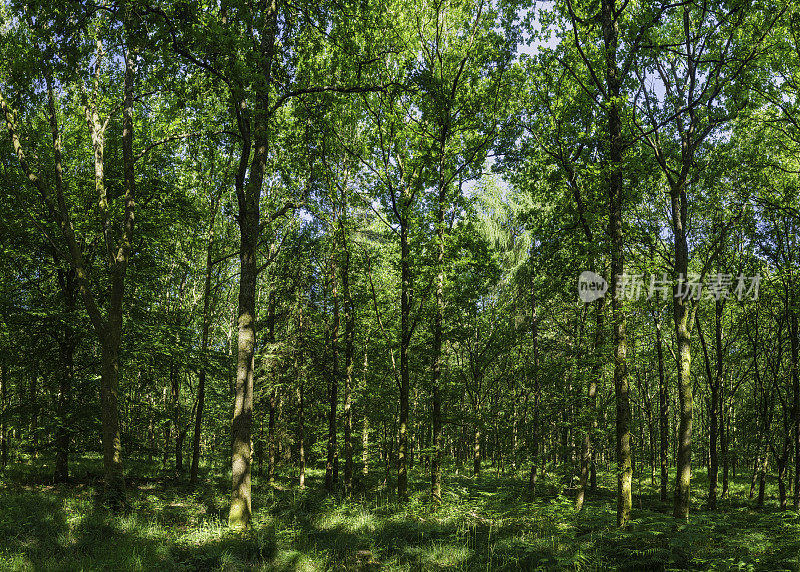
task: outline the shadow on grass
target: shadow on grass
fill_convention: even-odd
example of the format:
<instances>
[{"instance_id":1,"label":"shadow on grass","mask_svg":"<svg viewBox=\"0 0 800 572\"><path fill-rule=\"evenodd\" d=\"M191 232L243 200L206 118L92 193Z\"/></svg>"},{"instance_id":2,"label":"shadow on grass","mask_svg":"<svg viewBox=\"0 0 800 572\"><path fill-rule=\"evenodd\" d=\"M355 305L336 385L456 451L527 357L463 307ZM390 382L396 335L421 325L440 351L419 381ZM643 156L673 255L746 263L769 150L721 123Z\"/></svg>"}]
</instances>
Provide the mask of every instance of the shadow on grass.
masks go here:
<instances>
[{"instance_id":1,"label":"shadow on grass","mask_svg":"<svg viewBox=\"0 0 800 572\"><path fill-rule=\"evenodd\" d=\"M124 515L111 515L98 503L93 483L79 482L66 486L11 484L0 490L0 570L367 570L390 569L419 570L567 570L584 569L651 570L679 569L714 570L796 570L800 545L800 523L796 514L754 511L737 497L720 501L719 512L694 511L688 524L672 519L654 488L643 487L635 499L634 521L629 531L616 530L613 490L606 485L589 497L583 512L577 515L560 479L543 480L536 499L529 494L522 478L487 474L478 479L451 475L445 482L445 503L437 510L427 506L425 474L412 474L413 496L407 504L399 505L390 492L382 488L379 474L362 479L359 496L350 500L324 494L319 474L309 474L308 488L300 492L286 479L273 487L256 483L253 528L246 534L234 534L224 524L227 494L224 482L212 482L193 490L172 480L137 478L129 479L130 510Z\"/></svg>"}]
</instances>

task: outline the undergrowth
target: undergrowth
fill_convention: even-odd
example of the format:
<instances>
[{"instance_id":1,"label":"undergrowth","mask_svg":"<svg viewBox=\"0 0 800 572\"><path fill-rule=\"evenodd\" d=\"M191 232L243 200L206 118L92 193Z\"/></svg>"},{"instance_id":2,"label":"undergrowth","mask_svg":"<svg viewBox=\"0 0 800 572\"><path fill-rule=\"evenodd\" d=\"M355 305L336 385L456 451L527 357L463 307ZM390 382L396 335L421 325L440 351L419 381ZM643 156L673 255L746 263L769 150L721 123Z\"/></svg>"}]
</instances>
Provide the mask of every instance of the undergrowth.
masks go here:
<instances>
[{"instance_id":1,"label":"undergrowth","mask_svg":"<svg viewBox=\"0 0 800 572\"><path fill-rule=\"evenodd\" d=\"M101 484L95 460L87 459L75 466L73 483L56 486L47 480L45 467L8 467L0 476L0 570L288 570L800 570L800 522L795 511L780 512L774 501L755 511L744 481L733 481L730 497L719 502L717 511L705 511L702 475L697 475L693 486L695 501L688 524L671 518L671 505L659 501L656 489L642 483L635 491L635 519L627 530L616 529L612 476L600 475L600 488L589 495L584 511L575 515L571 493L557 475L548 475L540 484L535 498L526 490L524 475L454 476L454 469L446 476L442 507L434 509L428 503L425 473L411 472L413 496L401 505L377 474L360 481L351 499L323 494L320 472L310 471L307 489L300 490L287 479L269 486L254 479L254 519L251 531L237 535L226 527L227 479L208 476L201 487L192 490L166 471L157 478L139 477L135 466L128 474L129 509L122 515L110 515L98 501ZM151 467L138 467L141 475L154 474Z\"/></svg>"}]
</instances>

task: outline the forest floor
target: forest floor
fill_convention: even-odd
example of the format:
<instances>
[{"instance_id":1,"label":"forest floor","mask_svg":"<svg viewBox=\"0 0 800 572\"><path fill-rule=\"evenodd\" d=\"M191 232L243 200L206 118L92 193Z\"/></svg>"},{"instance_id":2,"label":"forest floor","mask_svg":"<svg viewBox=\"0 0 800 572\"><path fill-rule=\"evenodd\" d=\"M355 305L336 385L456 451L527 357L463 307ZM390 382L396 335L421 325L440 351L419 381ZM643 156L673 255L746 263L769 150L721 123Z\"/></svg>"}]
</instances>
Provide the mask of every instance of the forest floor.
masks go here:
<instances>
[{"instance_id":1,"label":"forest floor","mask_svg":"<svg viewBox=\"0 0 800 572\"><path fill-rule=\"evenodd\" d=\"M692 489L695 499L689 524L672 519L670 503L661 503L648 480L634 481L634 521L627 532L615 528L614 482L611 475L600 475L599 490L589 497L582 513L575 515L572 497L555 476L544 479L533 499L527 491L524 476L500 476L488 469L478 480L450 468L442 507L434 511L427 506L427 481L423 472L412 472L411 485L418 493L401 507L381 484L383 475L369 475L350 500L325 495L321 490L321 472L310 471L307 489L301 490L280 479L273 487L254 482L254 526L244 536L228 530L225 524L228 481L217 478L194 491L170 478L137 478L137 468L145 475L151 468L129 467L128 489L130 508L124 515L110 516L97 502L101 474L99 460L84 460L73 467L76 478L68 485L52 485L44 475L47 468L17 465L0 472L0 570L115 570L553 570L800 570L800 519L794 511L779 512L773 493L763 510L754 510L745 479L734 481L729 499L721 500L717 512L704 511L705 493L704 470L696 471Z\"/></svg>"}]
</instances>

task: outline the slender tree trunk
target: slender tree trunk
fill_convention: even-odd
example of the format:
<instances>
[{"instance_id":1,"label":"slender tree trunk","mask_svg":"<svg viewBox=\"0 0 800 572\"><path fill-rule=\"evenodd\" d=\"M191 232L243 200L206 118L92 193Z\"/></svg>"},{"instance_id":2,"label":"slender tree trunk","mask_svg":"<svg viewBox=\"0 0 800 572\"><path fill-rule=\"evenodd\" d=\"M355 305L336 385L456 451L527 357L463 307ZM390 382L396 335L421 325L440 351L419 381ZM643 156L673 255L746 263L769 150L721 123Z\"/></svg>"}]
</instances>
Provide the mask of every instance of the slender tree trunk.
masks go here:
<instances>
[{"instance_id":1,"label":"slender tree trunk","mask_svg":"<svg viewBox=\"0 0 800 572\"><path fill-rule=\"evenodd\" d=\"M779 494L779 507L781 511L786 510L787 506L786 481L786 473L789 456L789 451L787 447L784 453L776 459L777 463L777 475Z\"/></svg>"},{"instance_id":2,"label":"slender tree trunk","mask_svg":"<svg viewBox=\"0 0 800 572\"><path fill-rule=\"evenodd\" d=\"M437 241L435 310L433 330L432 387L432 444L433 448L431 462L431 498L434 505L439 506L442 500L441 495L442 473L441 469L442 453L442 437L441 360L443 337L444 287L444 254L445 250L444 237L444 214L446 195L446 186L440 178L436 217L436 226ZM443 166L440 161L440 176L443 176Z\"/></svg>"},{"instance_id":3,"label":"slender tree trunk","mask_svg":"<svg viewBox=\"0 0 800 572\"><path fill-rule=\"evenodd\" d=\"M178 367L174 360L170 360L170 382L171 390L170 413L175 434L175 473L179 474L183 471L182 460L182 445L181 430L180 407L180 379ZM169 448L170 444L168 440L165 447Z\"/></svg>"},{"instance_id":4,"label":"slender tree trunk","mask_svg":"<svg viewBox=\"0 0 800 572\"><path fill-rule=\"evenodd\" d=\"M716 454L718 422L717 416L718 404L718 384L721 373L718 362L717 377L712 373L710 360L707 346L701 325L698 317L696 317L697 330L700 338L706 372L710 393L709 418L709 456L708 475L709 479L708 500L708 506L710 510L716 510L717 490L717 481L718 463ZM715 346L717 353L716 358L719 363L721 348L721 333L717 330L717 337L719 341L719 346ZM716 321L716 327L720 328L720 323Z\"/></svg>"},{"instance_id":5,"label":"slender tree trunk","mask_svg":"<svg viewBox=\"0 0 800 572\"><path fill-rule=\"evenodd\" d=\"M793 385L793 420L794 454L795 467L794 474L793 507L796 510L800 510L800 356L800 348L798 318L796 311L793 310L790 317L790 324L789 328L791 348L790 361L792 383Z\"/></svg>"},{"instance_id":6,"label":"slender tree trunk","mask_svg":"<svg viewBox=\"0 0 800 572\"><path fill-rule=\"evenodd\" d=\"M362 473L364 476L368 475L369 469L369 418L366 403L362 406L363 411L362 438ZM364 394L366 399L367 391L368 356L369 339L368 339L364 347L363 380Z\"/></svg>"},{"instance_id":7,"label":"slender tree trunk","mask_svg":"<svg viewBox=\"0 0 800 572\"><path fill-rule=\"evenodd\" d=\"M58 277L65 303L66 318L60 342L60 348L61 368L57 400L58 416L58 425L55 438L56 452L54 478L55 482L66 482L69 478L69 456L71 436L70 405L70 394L74 385L74 356L76 344L75 333L72 324L76 298L75 272L71 269L65 270L59 269Z\"/></svg>"},{"instance_id":8,"label":"slender tree trunk","mask_svg":"<svg viewBox=\"0 0 800 572\"><path fill-rule=\"evenodd\" d=\"M538 446L541 436L540 421L540 404L541 394L539 370L538 321L536 292L535 285L536 270L533 264L533 258L531 258L530 294L531 310L531 331L533 358L532 368L533 380L533 393L534 397L531 436L531 449L532 459L529 477L529 489L532 495L536 495L536 490L540 451Z\"/></svg>"},{"instance_id":9,"label":"slender tree trunk","mask_svg":"<svg viewBox=\"0 0 800 572\"><path fill-rule=\"evenodd\" d=\"M279 399L276 388L273 387L270 393L269 404L268 427L268 441L267 445L268 451L268 456L267 461L268 465L267 474L267 481L273 484L275 476L276 452L276 413L277 403ZM275 381L273 377L273 383Z\"/></svg>"},{"instance_id":10,"label":"slender tree trunk","mask_svg":"<svg viewBox=\"0 0 800 572\"><path fill-rule=\"evenodd\" d=\"M298 484L301 489L305 488L306 455L305 454L305 377L303 368L304 358L304 335L303 308L300 295L298 293L297 302L297 342L294 367L296 373L298 412L297 441L298 441L298 461L299 467Z\"/></svg>"},{"instance_id":11,"label":"slender tree trunk","mask_svg":"<svg viewBox=\"0 0 800 572\"><path fill-rule=\"evenodd\" d=\"M594 355L595 361L590 374L586 405L589 411L589 422L583 440L581 449L579 487L576 498L575 506L577 513L582 510L591 467L592 449L592 435L597 426L596 411L596 397L598 384L601 373L600 351L602 340L604 298L600 298L596 305L596 326L594 344Z\"/></svg>"},{"instance_id":12,"label":"slender tree trunk","mask_svg":"<svg viewBox=\"0 0 800 572\"><path fill-rule=\"evenodd\" d=\"M344 442L345 466L344 475L346 496L351 496L353 484L353 448L352 435L353 425L352 394L354 338L355 318L352 297L351 299L349 270L350 260L350 253L344 226L342 226L342 243L344 250L343 262L341 270L342 274L342 282L345 310L345 379L343 411L344 415Z\"/></svg>"},{"instance_id":13,"label":"slender tree trunk","mask_svg":"<svg viewBox=\"0 0 800 572\"><path fill-rule=\"evenodd\" d=\"M627 349L626 321L621 297L616 296L617 277L624 273L623 195L623 147L620 102L622 81L617 61L618 37L618 14L614 0L601 0L601 15L606 64L606 83L609 100L606 105L609 141L609 160L611 168L609 183L609 232L611 239L611 272L612 320L614 332L614 378L616 409L617 510L617 526L625 527L631 518L632 496L632 456L631 451L629 386L626 357Z\"/></svg>"},{"instance_id":14,"label":"slender tree trunk","mask_svg":"<svg viewBox=\"0 0 800 572\"><path fill-rule=\"evenodd\" d=\"M716 367L714 383L711 393L710 423L709 436L710 440L709 485L709 507L712 511L716 508L717 492L717 481L719 464L717 444L720 427L718 414L720 410L720 393L724 383L722 332L722 319L723 301L719 298L715 303L715 343Z\"/></svg>"},{"instance_id":15,"label":"slender tree trunk","mask_svg":"<svg viewBox=\"0 0 800 572\"><path fill-rule=\"evenodd\" d=\"M205 398L205 389L207 374L206 365L206 355L208 348L211 319L211 284L213 265L213 253L215 234L215 223L220 197L219 193L213 197L211 204L211 211L209 225L207 233L206 256L206 263L204 279L203 302L201 333L201 346L202 364L198 376L197 403L192 444L192 458L190 472L190 486L196 485L198 478L203 418Z\"/></svg>"},{"instance_id":16,"label":"slender tree trunk","mask_svg":"<svg viewBox=\"0 0 800 572\"><path fill-rule=\"evenodd\" d=\"M656 317L656 344L658 364L659 382L659 422L660 444L659 452L660 464L660 498L662 502L667 502L668 476L668 431L669 427L668 422L668 390L665 377L662 338L661 322L659 317Z\"/></svg>"},{"instance_id":17,"label":"slender tree trunk","mask_svg":"<svg viewBox=\"0 0 800 572\"><path fill-rule=\"evenodd\" d=\"M401 251L400 255L401 277L401 316L400 339L400 382L399 425L397 479L397 493L399 502L404 502L408 499L407 476L408 451L409 395L410 389L409 366L409 350L411 334L410 322L411 300L411 291L410 253L408 231L409 220L407 191L404 187L402 194L402 220L400 226L400 241Z\"/></svg>"},{"instance_id":18,"label":"slender tree trunk","mask_svg":"<svg viewBox=\"0 0 800 572\"><path fill-rule=\"evenodd\" d=\"M729 471L730 461L728 440L729 438L729 432L728 419L727 415L723 415L727 410L725 403L725 394L721 391L720 400L720 446L723 466L722 487L721 498L727 498L729 487ZM725 389L724 383L721 389Z\"/></svg>"},{"instance_id":19,"label":"slender tree trunk","mask_svg":"<svg viewBox=\"0 0 800 572\"><path fill-rule=\"evenodd\" d=\"M265 376L271 389L269 395L268 432L267 441L267 483L274 483L276 456L276 414L279 398L277 391L278 375L275 363L275 322L276 304L275 287L269 290L268 299L266 333L267 356L265 358ZM258 455L259 463L259 474L263 476L263 458L264 446L263 431L264 425L263 420L260 424L260 434ZM275 244L270 247L270 257L275 255Z\"/></svg>"},{"instance_id":20,"label":"slender tree trunk","mask_svg":"<svg viewBox=\"0 0 800 572\"><path fill-rule=\"evenodd\" d=\"M334 265L332 273L333 322L331 334L331 347L332 373L329 385L328 437L325 482L325 488L330 493L334 492L337 483L338 469L337 424L338 384L339 369L338 364L338 342L340 317L339 312L339 299L336 267Z\"/></svg>"},{"instance_id":21,"label":"slender tree trunk","mask_svg":"<svg viewBox=\"0 0 800 572\"><path fill-rule=\"evenodd\" d=\"M481 442L482 434L479 426L477 424L474 430L473 457L473 474L475 477L479 477L481 466Z\"/></svg>"},{"instance_id":22,"label":"slender tree trunk","mask_svg":"<svg viewBox=\"0 0 800 572\"><path fill-rule=\"evenodd\" d=\"M763 508L765 499L765 493L766 475L768 467L768 455L765 451L759 459L758 474L758 494L756 508L760 509Z\"/></svg>"},{"instance_id":23,"label":"slender tree trunk","mask_svg":"<svg viewBox=\"0 0 800 572\"><path fill-rule=\"evenodd\" d=\"M7 407L9 394L8 390L9 378L8 367L4 360L0 364L0 457L2 461L2 467L7 466L8 458L8 438L6 420Z\"/></svg>"}]
</instances>

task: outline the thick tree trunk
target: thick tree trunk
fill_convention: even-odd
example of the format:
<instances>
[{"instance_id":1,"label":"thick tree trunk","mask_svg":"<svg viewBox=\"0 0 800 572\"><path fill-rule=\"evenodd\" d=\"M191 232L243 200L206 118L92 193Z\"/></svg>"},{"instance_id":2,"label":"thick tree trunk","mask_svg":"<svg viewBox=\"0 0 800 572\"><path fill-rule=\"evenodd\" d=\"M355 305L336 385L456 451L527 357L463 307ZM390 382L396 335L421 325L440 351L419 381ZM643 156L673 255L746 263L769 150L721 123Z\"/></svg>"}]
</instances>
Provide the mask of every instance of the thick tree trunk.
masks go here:
<instances>
[{"instance_id":1,"label":"thick tree trunk","mask_svg":"<svg viewBox=\"0 0 800 572\"><path fill-rule=\"evenodd\" d=\"M111 339L101 346L101 410L102 442L104 465L105 490L106 500L113 511L121 510L125 503L125 489L123 472L118 402L118 361L119 334L111 335Z\"/></svg>"},{"instance_id":2,"label":"thick tree trunk","mask_svg":"<svg viewBox=\"0 0 800 572\"><path fill-rule=\"evenodd\" d=\"M234 408L232 426L232 479L231 502L228 521L232 528L246 528L250 526L252 506L251 498L252 433L253 405L253 379L255 340L256 296L258 270L257 251L261 232L260 209L261 190L265 171L269 138L269 93L277 23L277 4L272 0L265 7L262 41L263 55L263 73L256 80L255 96L256 105L253 121L255 147L246 186L245 181L251 148L251 131L246 99L240 92L232 101L242 140L242 146L235 184L239 210L237 220L240 230L240 277L238 307L237 373L234 389Z\"/></svg>"},{"instance_id":3,"label":"thick tree trunk","mask_svg":"<svg viewBox=\"0 0 800 572\"><path fill-rule=\"evenodd\" d=\"M786 473L789 456L788 448L784 454L777 458L777 475L779 494L779 507L781 511L786 510L787 506L786 479Z\"/></svg>"},{"instance_id":4,"label":"thick tree trunk","mask_svg":"<svg viewBox=\"0 0 800 572\"><path fill-rule=\"evenodd\" d=\"M765 493L766 475L768 467L768 455L765 451L759 459L758 474L758 494L756 508L760 509L763 508L765 499Z\"/></svg>"},{"instance_id":5,"label":"thick tree trunk","mask_svg":"<svg viewBox=\"0 0 800 572\"><path fill-rule=\"evenodd\" d=\"M255 306L257 273L256 256L258 237L258 205L252 204L239 215L241 231L239 303L238 316L238 345L237 371L234 392L234 409L232 427L232 480L231 503L228 519L230 526L237 528L249 528L252 507L251 495L253 389L255 334Z\"/></svg>"},{"instance_id":6,"label":"thick tree trunk","mask_svg":"<svg viewBox=\"0 0 800 572\"><path fill-rule=\"evenodd\" d=\"M678 443L673 514L675 518L688 519L690 499L691 475L691 457L693 414L693 392L691 377L690 315L687 286L688 278L688 247L685 227L688 215L686 192L683 184L677 184L670 189L672 222L674 238L675 273L676 283L674 287L673 312L676 333L678 368L678 390L680 414L679 419Z\"/></svg>"}]
</instances>

